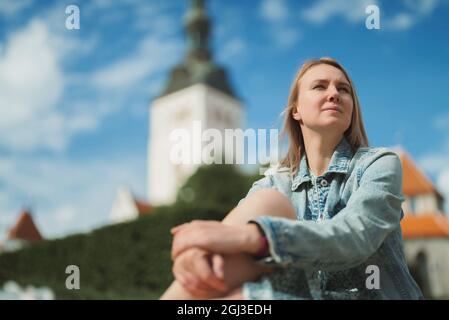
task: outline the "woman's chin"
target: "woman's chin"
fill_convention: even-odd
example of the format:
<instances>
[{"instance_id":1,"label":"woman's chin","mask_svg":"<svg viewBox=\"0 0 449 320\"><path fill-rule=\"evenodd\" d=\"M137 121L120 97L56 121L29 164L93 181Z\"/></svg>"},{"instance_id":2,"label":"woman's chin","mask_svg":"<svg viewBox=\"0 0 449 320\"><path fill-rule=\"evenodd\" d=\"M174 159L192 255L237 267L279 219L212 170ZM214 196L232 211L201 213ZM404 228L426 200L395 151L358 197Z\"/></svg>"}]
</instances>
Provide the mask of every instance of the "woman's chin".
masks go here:
<instances>
[{"instance_id":1,"label":"woman's chin","mask_svg":"<svg viewBox=\"0 0 449 320\"><path fill-rule=\"evenodd\" d=\"M330 132L337 134L341 132L343 135L343 133L348 126L340 120L336 119L327 119L324 121L320 121L320 123L313 126L308 126L314 131L318 132L327 133L326 134Z\"/></svg>"},{"instance_id":2,"label":"woman's chin","mask_svg":"<svg viewBox=\"0 0 449 320\"><path fill-rule=\"evenodd\" d=\"M319 125L324 127L328 127L330 126L340 128L342 128L346 126L346 121L340 116L342 115L338 116L330 115L332 116L327 116L322 118L320 121Z\"/></svg>"}]
</instances>

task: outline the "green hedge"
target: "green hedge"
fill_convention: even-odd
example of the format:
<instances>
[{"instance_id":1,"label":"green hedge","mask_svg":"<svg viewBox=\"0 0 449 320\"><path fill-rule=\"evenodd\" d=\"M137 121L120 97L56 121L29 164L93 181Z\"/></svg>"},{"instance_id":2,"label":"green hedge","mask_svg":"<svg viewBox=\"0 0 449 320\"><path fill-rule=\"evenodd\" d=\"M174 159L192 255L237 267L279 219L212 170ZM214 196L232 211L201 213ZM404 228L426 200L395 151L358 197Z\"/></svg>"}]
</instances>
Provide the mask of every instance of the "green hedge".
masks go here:
<instances>
[{"instance_id":1,"label":"green hedge","mask_svg":"<svg viewBox=\"0 0 449 320\"><path fill-rule=\"evenodd\" d=\"M172 281L170 253L171 241L170 228L180 223L194 219L210 219L219 220L223 218L226 213L221 210L197 206L187 207L175 206L157 208L149 215L132 222L105 227L83 235L76 235L61 239L42 242L25 248L17 252L5 253L0 256L0 284L12 279L22 285L49 286L56 293L56 297L64 299L157 298ZM80 290L67 290L65 286L66 277L65 270L67 266L72 264L80 267Z\"/></svg>"},{"instance_id":2,"label":"green hedge","mask_svg":"<svg viewBox=\"0 0 449 320\"><path fill-rule=\"evenodd\" d=\"M184 187L192 189L197 198L186 200L179 199L175 205L155 208L153 212L134 221L105 227L86 234L79 234L60 239L45 241L15 252L0 254L0 285L11 279L22 285L49 286L55 293L57 299L156 299L172 281L170 251L172 238L169 231L175 225L195 219L204 219L221 220L225 215L246 193L257 176L247 177L240 174L228 166L201 168L189 179ZM80 269L80 290L67 290L64 283L69 275L64 271L68 265L77 265Z\"/></svg>"}]
</instances>

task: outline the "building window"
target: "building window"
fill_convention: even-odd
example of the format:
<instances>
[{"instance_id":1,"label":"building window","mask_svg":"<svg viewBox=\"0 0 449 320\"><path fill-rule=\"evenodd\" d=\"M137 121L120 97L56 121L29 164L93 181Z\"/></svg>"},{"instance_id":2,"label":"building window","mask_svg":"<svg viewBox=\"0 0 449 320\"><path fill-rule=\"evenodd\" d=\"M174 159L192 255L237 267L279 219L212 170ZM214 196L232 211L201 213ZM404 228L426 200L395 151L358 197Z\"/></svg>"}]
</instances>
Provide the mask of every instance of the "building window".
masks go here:
<instances>
[{"instance_id":1,"label":"building window","mask_svg":"<svg viewBox=\"0 0 449 320\"><path fill-rule=\"evenodd\" d=\"M409 197L408 200L408 208L411 212L415 213L416 211L416 203L417 199L414 197Z\"/></svg>"}]
</instances>

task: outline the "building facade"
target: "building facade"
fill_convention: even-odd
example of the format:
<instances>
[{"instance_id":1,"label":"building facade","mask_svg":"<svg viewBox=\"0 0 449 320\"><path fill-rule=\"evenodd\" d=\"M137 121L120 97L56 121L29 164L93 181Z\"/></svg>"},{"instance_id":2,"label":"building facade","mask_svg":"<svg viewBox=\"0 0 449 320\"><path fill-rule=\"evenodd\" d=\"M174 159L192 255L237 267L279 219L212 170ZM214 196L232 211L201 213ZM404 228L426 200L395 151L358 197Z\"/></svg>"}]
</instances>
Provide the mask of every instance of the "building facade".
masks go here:
<instances>
[{"instance_id":1,"label":"building facade","mask_svg":"<svg viewBox=\"0 0 449 320\"><path fill-rule=\"evenodd\" d=\"M430 298L449 298L449 220L443 209L444 198L434 185L404 151L398 151L403 166L403 191L405 198L403 205L404 217L401 222L404 241L404 248L408 265L413 277L421 288L425 297Z\"/></svg>"},{"instance_id":2,"label":"building facade","mask_svg":"<svg viewBox=\"0 0 449 320\"><path fill-rule=\"evenodd\" d=\"M20 214L15 224L9 230L7 234L6 238L0 245L0 252L9 252L18 250L30 244L33 244L42 241L44 239L41 233L38 229L32 217L31 210L25 208Z\"/></svg>"},{"instance_id":3,"label":"building facade","mask_svg":"<svg viewBox=\"0 0 449 320\"><path fill-rule=\"evenodd\" d=\"M242 105L230 84L225 69L219 66L214 62L209 46L210 21L205 12L204 0L193 1L185 17L185 27L188 46L186 54L182 62L172 69L167 83L162 93L150 104L149 121L148 170L148 200L154 206L174 203L179 188L186 180L203 162L204 147L207 143L208 137L203 136L204 130L212 129L224 135L224 130L240 128L242 124ZM214 151L213 157L217 158L226 153L224 146L218 146Z\"/></svg>"}]
</instances>

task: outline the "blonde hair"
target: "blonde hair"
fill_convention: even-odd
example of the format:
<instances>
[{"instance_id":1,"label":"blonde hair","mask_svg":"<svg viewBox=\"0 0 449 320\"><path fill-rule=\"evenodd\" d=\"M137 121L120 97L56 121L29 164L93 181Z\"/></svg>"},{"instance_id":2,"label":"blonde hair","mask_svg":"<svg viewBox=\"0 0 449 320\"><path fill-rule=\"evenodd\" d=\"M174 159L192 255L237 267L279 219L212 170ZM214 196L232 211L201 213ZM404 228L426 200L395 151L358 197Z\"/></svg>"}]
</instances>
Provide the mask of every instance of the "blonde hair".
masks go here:
<instances>
[{"instance_id":1,"label":"blonde hair","mask_svg":"<svg viewBox=\"0 0 449 320\"><path fill-rule=\"evenodd\" d=\"M286 157L280 161L279 165L290 168L290 173L295 174L299 168L301 158L305 150L304 142L302 132L298 121L293 118L293 112L296 108L296 105L299 93L300 80L308 70L315 66L323 64L329 65L341 70L349 82L354 106L350 125L344 134L354 153L359 147L367 147L369 144L365 130L362 117L360 104L352 81L345 69L334 59L328 57L324 57L319 59L313 59L305 62L298 71L295 77L291 87L287 106L284 111L285 115L284 121L283 136L288 135L289 141L289 146Z\"/></svg>"}]
</instances>

